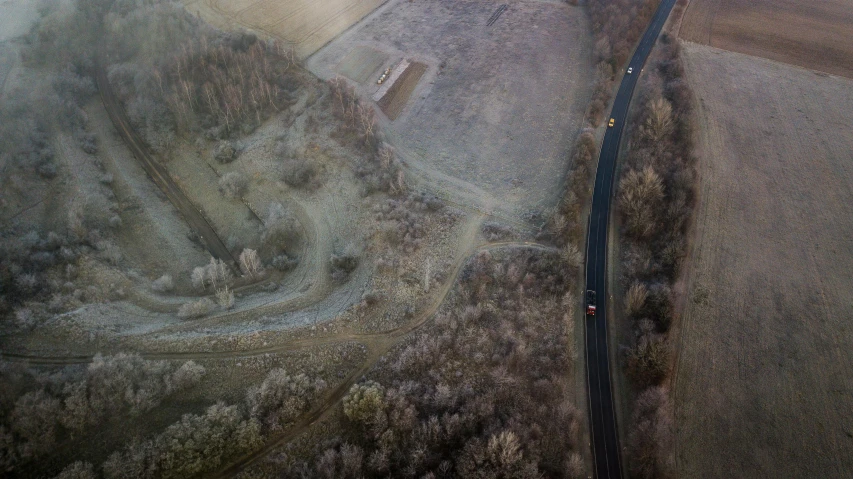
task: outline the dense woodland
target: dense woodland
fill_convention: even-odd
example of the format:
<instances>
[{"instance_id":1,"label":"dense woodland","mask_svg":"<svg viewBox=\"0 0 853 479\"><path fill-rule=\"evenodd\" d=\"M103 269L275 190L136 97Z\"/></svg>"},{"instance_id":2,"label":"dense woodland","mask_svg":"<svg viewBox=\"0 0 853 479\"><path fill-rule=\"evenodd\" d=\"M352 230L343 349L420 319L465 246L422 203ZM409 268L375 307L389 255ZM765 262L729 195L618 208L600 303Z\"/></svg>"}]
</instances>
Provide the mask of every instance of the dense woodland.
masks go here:
<instances>
[{"instance_id":1,"label":"dense woodland","mask_svg":"<svg viewBox=\"0 0 853 479\"><path fill-rule=\"evenodd\" d=\"M364 477L442 477L491 478L585 477L585 467L580 453L583 415L572 402L576 385L566 372L572 370L575 360L573 319L571 313L574 298L571 291L576 283L577 269L568 265L556 251L513 249L491 253L482 251L466 265L453 296L431 324L394 351L364 381L354 386L343 400L342 434L316 446L316 456L310 459L294 459L285 477L359 478Z\"/></svg>"},{"instance_id":2,"label":"dense woodland","mask_svg":"<svg viewBox=\"0 0 853 479\"><path fill-rule=\"evenodd\" d=\"M630 147L626 153L618 187L618 209L621 220L622 282L626 294L625 313L631 323L634 336L625 353L625 371L637 394L629 435L631 470L633 476L647 478L672 477L674 470L672 454L673 422L668 386L671 373L672 345L669 335L675 316L673 286L679 278L680 268L687 249L687 238L696 201L696 159L693 150L692 94L685 79L678 41L664 34L651 61L653 70L639 97L630 135Z\"/></svg>"}]
</instances>

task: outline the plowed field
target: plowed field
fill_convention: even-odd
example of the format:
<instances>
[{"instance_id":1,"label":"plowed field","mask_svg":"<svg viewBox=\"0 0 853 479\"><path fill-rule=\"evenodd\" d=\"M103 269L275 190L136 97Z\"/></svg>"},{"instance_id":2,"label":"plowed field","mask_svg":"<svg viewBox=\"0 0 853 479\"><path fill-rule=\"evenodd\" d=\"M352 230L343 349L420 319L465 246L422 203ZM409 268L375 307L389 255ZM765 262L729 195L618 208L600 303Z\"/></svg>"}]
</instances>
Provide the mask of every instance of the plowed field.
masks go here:
<instances>
[{"instance_id":1,"label":"plowed field","mask_svg":"<svg viewBox=\"0 0 853 479\"><path fill-rule=\"evenodd\" d=\"M772 478L849 477L853 467L853 342L853 255L853 135L848 127L853 121L853 81L688 42L684 49L688 76L697 96L700 138L700 203L696 219L696 242L690 262L689 298L683 318L675 398L679 478Z\"/></svg>"},{"instance_id":2,"label":"plowed field","mask_svg":"<svg viewBox=\"0 0 853 479\"><path fill-rule=\"evenodd\" d=\"M767 58L808 68L853 78L853 0L825 0L808 2L801 0L691 0L679 34L683 39L724 49Z\"/></svg>"}]
</instances>

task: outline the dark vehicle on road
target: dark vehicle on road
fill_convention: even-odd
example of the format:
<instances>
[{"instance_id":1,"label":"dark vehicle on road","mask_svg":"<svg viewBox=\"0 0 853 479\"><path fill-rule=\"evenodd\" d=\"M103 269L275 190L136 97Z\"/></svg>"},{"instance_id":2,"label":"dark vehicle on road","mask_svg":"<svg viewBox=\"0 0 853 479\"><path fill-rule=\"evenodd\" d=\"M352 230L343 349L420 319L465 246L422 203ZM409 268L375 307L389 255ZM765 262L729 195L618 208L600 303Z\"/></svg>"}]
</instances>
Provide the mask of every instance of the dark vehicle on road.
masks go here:
<instances>
[{"instance_id":1,"label":"dark vehicle on road","mask_svg":"<svg viewBox=\"0 0 853 479\"><path fill-rule=\"evenodd\" d=\"M594 316L596 312L596 292L592 290L586 290L586 314Z\"/></svg>"}]
</instances>

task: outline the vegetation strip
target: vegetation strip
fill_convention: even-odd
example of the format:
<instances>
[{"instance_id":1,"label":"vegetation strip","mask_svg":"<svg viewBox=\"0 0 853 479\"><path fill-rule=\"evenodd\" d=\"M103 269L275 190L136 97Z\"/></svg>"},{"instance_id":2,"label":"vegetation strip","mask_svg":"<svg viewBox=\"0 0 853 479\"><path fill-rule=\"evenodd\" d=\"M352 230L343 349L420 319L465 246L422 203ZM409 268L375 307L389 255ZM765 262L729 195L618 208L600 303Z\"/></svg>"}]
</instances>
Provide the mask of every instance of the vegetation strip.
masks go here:
<instances>
[{"instance_id":1,"label":"vegetation strip","mask_svg":"<svg viewBox=\"0 0 853 479\"><path fill-rule=\"evenodd\" d=\"M622 477L622 465L611 380L607 313L608 285L607 253L611 198L621 135L628 116L627 112L638 76L626 73L616 96L604 140L597 170L594 194L590 213L589 246L587 256L586 289L593 291L602 299L597 302L601 306L595 315L587 315L587 363L590 385L590 405L596 472L597 477ZM642 69L676 0L663 0L628 65L634 70Z\"/></svg>"},{"instance_id":2,"label":"vegetation strip","mask_svg":"<svg viewBox=\"0 0 853 479\"><path fill-rule=\"evenodd\" d=\"M673 425L671 394L668 386L671 373L672 349L669 333L676 314L672 289L680 274L696 200L696 158L693 152L693 127L692 94L685 80L679 42L664 33L654 56L650 78L640 98L618 187L618 209L620 217L620 245L622 252L622 283L626 292L624 308L626 317L631 321L633 336L624 357L625 372L636 393L628 436L628 451L632 476L640 478L666 478L674 476Z\"/></svg>"}]
</instances>

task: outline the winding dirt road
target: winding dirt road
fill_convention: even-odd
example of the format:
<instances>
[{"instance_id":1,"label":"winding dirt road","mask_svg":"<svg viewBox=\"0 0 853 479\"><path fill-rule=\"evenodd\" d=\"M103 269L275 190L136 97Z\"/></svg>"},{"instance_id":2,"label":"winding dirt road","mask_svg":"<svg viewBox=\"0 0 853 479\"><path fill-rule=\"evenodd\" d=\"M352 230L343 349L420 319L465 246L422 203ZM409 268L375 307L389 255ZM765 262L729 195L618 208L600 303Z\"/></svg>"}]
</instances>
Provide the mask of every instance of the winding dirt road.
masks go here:
<instances>
[{"instance_id":1,"label":"winding dirt road","mask_svg":"<svg viewBox=\"0 0 853 479\"><path fill-rule=\"evenodd\" d=\"M238 459L211 477L231 477L262 460L272 451L302 434L314 424L327 418L354 384L378 362L380 358L411 334L419 329L431 319L444 303L469 258L478 252L509 248L526 248L547 251L557 251L554 247L534 242L500 242L476 244L476 239L486 215L481 214L473 217L467 223L459 241L452 272L430 304L411 321L396 328L377 333L361 333L346 331L325 336L297 339L266 347L243 350L214 352L208 351L195 351L162 353L156 352L139 352L145 359L186 360L202 360L250 357L351 342L359 343L367 348L367 357L357 370L351 373L337 386L325 394L314 408L302 415L290 429L283 434L272 439L260 449ZM93 356L86 354L76 354L61 356L51 356L0 352L0 356L5 360L25 362L41 365L64 365L89 363Z\"/></svg>"},{"instance_id":2,"label":"winding dirt road","mask_svg":"<svg viewBox=\"0 0 853 479\"><path fill-rule=\"evenodd\" d=\"M146 359L185 360L210 360L249 357L352 342L359 343L367 349L366 360L339 384L324 395L311 410L301 416L292 428L267 442L264 447L231 463L213 477L230 477L259 462L272 451L297 437L317 422L327 418L347 393L351 386L373 367L380 358L432 318L445 302L469 258L478 252L506 248L528 248L556 252L554 247L534 242L506 242L476 243L483 221L492 214L479 211L468 219L458 240L452 271L430 303L409 322L396 328L376 333L364 333L344 331L322 336L291 340L259 348L225 351L137 352ZM188 199L171 178L165 168L154 159L143 142L132 130L122 108L114 94L104 69L99 69L97 79L103 103L114 125L145 170L163 191L192 227L199 233L207 249L216 257L231 262L233 268L236 261L201 213ZM292 297L256 306L246 310L226 313L205 321L205 327L215 323L240 321L265 315L286 313L307 307L322 299L330 291L326 280L314 281L308 290ZM81 353L57 356L1 351L0 359L42 365L84 364L91 361L93 356ZM310 218L319 213L302 209L299 220L307 227L307 239L318 245L325 232L317 229L319 223ZM179 325L157 332L177 332L188 328L197 329L202 324L195 322L188 325ZM313 248L312 254L322 258L329 246Z\"/></svg>"}]
</instances>

